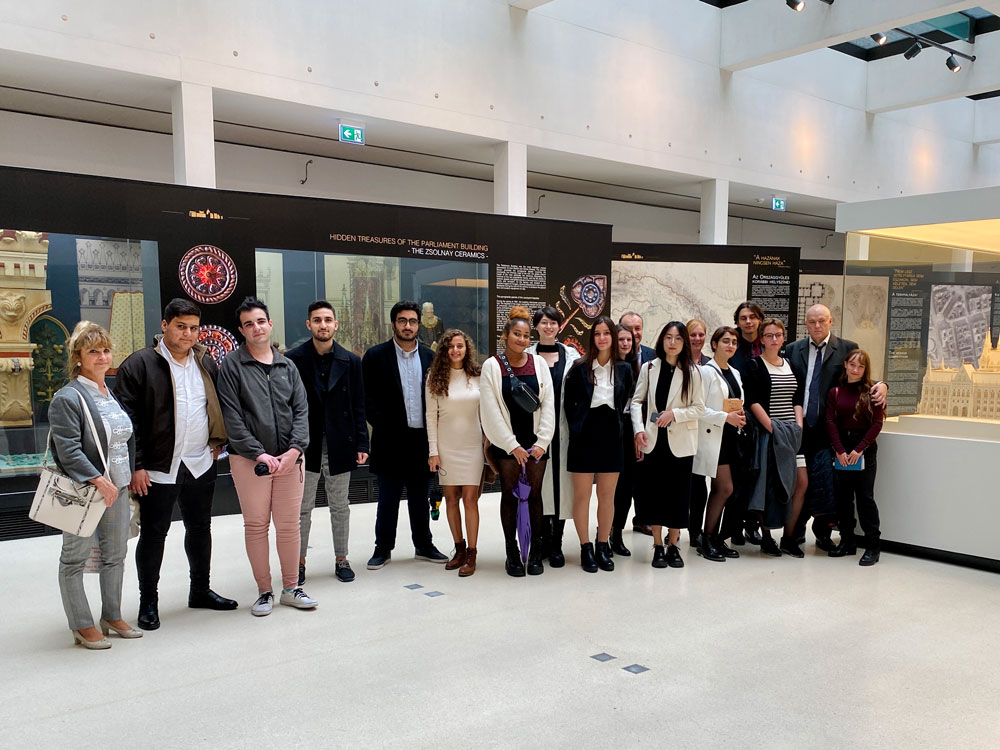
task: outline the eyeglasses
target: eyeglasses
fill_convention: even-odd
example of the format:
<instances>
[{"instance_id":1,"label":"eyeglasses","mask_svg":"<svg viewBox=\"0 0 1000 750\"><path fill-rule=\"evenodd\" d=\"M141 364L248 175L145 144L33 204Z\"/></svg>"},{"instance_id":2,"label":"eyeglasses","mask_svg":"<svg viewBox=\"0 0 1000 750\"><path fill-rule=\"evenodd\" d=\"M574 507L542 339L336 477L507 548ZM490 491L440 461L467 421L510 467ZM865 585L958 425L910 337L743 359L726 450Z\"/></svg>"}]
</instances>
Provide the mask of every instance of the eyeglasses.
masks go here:
<instances>
[{"instance_id":1,"label":"eyeglasses","mask_svg":"<svg viewBox=\"0 0 1000 750\"><path fill-rule=\"evenodd\" d=\"M762 334L762 338L766 339L777 340L781 340L784 336L784 332L779 332L777 333L766 333Z\"/></svg>"},{"instance_id":2,"label":"eyeglasses","mask_svg":"<svg viewBox=\"0 0 1000 750\"><path fill-rule=\"evenodd\" d=\"M397 324L402 327L416 327L419 322L417 318L397 318L396 321Z\"/></svg>"}]
</instances>

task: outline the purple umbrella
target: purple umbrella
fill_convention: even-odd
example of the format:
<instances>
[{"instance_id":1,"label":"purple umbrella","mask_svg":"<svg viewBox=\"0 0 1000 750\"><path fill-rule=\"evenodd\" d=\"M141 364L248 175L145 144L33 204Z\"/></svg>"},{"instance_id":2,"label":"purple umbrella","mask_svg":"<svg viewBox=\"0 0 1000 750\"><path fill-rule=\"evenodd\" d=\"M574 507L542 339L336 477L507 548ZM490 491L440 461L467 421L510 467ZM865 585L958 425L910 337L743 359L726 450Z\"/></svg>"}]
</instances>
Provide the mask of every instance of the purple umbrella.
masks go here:
<instances>
[{"instance_id":1,"label":"purple umbrella","mask_svg":"<svg viewBox=\"0 0 1000 750\"><path fill-rule=\"evenodd\" d=\"M531 535L531 524L528 503L528 498L531 492L531 488L526 476L526 472L523 467L519 480L513 491L514 496L518 498L517 521L517 532L522 562L526 563L528 558Z\"/></svg>"}]
</instances>

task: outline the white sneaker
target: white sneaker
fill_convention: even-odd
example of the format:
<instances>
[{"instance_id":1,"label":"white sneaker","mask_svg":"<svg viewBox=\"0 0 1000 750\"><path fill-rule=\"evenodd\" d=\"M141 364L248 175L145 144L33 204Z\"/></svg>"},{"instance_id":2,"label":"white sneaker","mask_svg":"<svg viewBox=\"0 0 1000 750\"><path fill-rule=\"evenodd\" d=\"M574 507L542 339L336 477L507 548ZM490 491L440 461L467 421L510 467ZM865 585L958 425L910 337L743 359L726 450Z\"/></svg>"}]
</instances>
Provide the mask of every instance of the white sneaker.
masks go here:
<instances>
[{"instance_id":1,"label":"white sneaker","mask_svg":"<svg viewBox=\"0 0 1000 750\"><path fill-rule=\"evenodd\" d=\"M318 607L318 602L307 595L302 588L297 588L289 592L282 592L279 602L280 604L301 609L312 609Z\"/></svg>"},{"instance_id":2,"label":"white sneaker","mask_svg":"<svg viewBox=\"0 0 1000 750\"><path fill-rule=\"evenodd\" d=\"M252 615L257 616L264 616L268 615L272 612L273 604L273 594L271 591L267 591L260 594L256 602L252 605L251 610Z\"/></svg>"}]
</instances>

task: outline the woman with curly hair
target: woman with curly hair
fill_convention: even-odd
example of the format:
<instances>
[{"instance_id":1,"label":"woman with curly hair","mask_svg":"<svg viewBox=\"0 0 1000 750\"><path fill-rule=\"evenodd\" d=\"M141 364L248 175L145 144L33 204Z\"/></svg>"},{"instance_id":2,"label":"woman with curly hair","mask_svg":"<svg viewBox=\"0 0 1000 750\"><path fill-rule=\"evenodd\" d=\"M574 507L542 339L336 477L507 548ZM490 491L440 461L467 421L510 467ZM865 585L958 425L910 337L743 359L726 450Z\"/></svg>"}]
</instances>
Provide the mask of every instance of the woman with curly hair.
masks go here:
<instances>
[{"instance_id":1,"label":"woman with curly hair","mask_svg":"<svg viewBox=\"0 0 1000 750\"><path fill-rule=\"evenodd\" d=\"M459 329L448 329L440 339L426 380L426 419L429 447L429 469L438 474L445 498L448 522L455 542L455 554L445 566L446 570L457 570L462 578L475 572L479 521L478 502L484 465L482 430L479 415L481 369L475 359L475 348L469 336ZM462 534L460 499L465 508L468 545Z\"/></svg>"}]
</instances>

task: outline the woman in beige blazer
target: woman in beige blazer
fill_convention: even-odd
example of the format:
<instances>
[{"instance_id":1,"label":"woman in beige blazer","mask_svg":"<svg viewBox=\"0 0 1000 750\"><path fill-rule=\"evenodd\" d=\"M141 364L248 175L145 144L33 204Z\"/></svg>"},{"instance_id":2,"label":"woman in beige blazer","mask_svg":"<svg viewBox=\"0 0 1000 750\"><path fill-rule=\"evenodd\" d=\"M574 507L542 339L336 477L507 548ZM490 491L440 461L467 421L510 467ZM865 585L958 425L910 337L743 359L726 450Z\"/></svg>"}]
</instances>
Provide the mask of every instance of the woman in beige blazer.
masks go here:
<instances>
[{"instance_id":1,"label":"woman in beige blazer","mask_svg":"<svg viewBox=\"0 0 1000 750\"><path fill-rule=\"evenodd\" d=\"M681 528L686 528L689 520L693 459L698 447L699 418L703 415L705 408L701 371L692 360L686 327L681 321L672 321L661 330L655 346L656 358L642 366L631 406L637 456L641 454L639 471L640 513L642 522L652 526L654 541L653 567L684 567L677 544ZM662 526L668 526L668 548L663 549Z\"/></svg>"}]
</instances>

